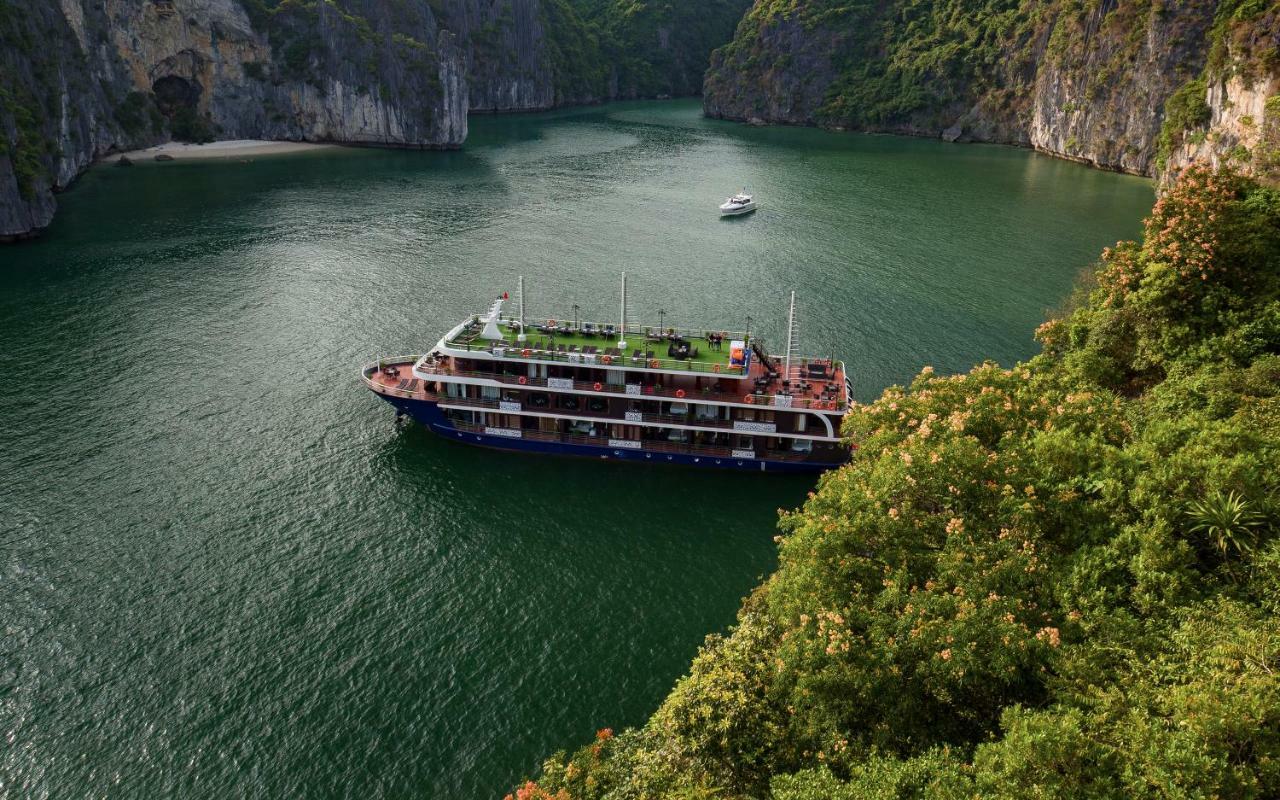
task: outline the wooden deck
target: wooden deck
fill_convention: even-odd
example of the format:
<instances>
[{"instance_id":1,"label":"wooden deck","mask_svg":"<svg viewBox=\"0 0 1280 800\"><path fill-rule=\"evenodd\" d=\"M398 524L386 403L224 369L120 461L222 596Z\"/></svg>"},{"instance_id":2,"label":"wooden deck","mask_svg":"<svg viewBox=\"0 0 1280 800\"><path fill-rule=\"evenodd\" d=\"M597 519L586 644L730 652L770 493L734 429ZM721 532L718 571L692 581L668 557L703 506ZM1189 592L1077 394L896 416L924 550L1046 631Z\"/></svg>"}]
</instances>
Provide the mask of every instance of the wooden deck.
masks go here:
<instances>
[{"instance_id":1,"label":"wooden deck","mask_svg":"<svg viewBox=\"0 0 1280 800\"><path fill-rule=\"evenodd\" d=\"M364 375L365 382L377 393L390 396L410 397L416 399L435 399L435 393L427 388L424 381L413 376L412 368L418 357L407 359L396 359L384 361L380 370L375 366L365 370Z\"/></svg>"}]
</instances>

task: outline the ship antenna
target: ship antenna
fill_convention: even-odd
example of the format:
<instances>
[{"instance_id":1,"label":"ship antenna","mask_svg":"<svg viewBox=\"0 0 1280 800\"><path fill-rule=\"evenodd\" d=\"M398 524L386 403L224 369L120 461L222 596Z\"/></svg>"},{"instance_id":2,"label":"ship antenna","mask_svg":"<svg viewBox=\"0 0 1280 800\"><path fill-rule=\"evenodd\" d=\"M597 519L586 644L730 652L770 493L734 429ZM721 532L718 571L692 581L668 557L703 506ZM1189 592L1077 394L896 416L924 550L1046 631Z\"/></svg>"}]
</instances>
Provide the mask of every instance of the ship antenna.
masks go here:
<instances>
[{"instance_id":1,"label":"ship antenna","mask_svg":"<svg viewBox=\"0 0 1280 800\"><path fill-rule=\"evenodd\" d=\"M626 298L626 274L624 270L621 276L621 322L620 326L618 346L620 350L625 350L627 346L626 338L626 311L627 307Z\"/></svg>"},{"instance_id":2,"label":"ship antenna","mask_svg":"<svg viewBox=\"0 0 1280 800\"><path fill-rule=\"evenodd\" d=\"M793 351L798 335L795 318L795 291L792 291L790 297L790 304L788 324L788 334L785 358L784 381L790 380L791 372L791 364Z\"/></svg>"},{"instance_id":3,"label":"ship antenna","mask_svg":"<svg viewBox=\"0 0 1280 800\"><path fill-rule=\"evenodd\" d=\"M522 274L518 279L519 317L519 330L518 341L523 342L527 340L525 329L525 314L524 291L524 283Z\"/></svg>"}]
</instances>

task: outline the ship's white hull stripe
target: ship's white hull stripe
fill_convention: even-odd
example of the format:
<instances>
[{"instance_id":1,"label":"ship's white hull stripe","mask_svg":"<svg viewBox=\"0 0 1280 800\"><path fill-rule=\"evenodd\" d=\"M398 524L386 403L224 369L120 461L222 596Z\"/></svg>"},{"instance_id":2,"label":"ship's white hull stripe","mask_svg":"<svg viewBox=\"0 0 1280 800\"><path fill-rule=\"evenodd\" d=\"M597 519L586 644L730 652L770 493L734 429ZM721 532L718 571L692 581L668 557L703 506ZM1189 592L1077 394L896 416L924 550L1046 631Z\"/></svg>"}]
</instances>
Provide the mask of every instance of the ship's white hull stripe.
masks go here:
<instances>
[{"instance_id":1,"label":"ship's white hull stripe","mask_svg":"<svg viewBox=\"0 0 1280 800\"><path fill-rule=\"evenodd\" d=\"M771 436L781 438L809 440L817 442L839 443L840 439L833 436L824 437L815 435L777 432L767 434L737 431L731 429L673 423L663 423L639 421L631 421L614 418L597 418L550 412L540 412L524 410L518 412L476 407L451 403L442 397L438 402L441 409L493 414L504 414L585 422L595 424L634 425L652 428L673 429L751 436Z\"/></svg>"}]
</instances>

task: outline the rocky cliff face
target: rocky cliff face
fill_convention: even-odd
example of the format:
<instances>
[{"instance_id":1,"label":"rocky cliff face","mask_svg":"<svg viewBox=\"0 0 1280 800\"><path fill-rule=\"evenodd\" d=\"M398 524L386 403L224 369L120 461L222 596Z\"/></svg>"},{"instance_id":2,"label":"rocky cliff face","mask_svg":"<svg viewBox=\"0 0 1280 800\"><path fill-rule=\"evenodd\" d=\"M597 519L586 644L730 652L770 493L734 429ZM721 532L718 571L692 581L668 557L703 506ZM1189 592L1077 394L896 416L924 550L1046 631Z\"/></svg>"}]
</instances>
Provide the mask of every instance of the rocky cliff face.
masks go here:
<instances>
[{"instance_id":1,"label":"rocky cliff face","mask_svg":"<svg viewBox=\"0 0 1280 800\"><path fill-rule=\"evenodd\" d=\"M1214 26L1208 65L1199 79L1185 84L1175 98L1182 98L1181 104L1171 101L1161 134L1162 183L1167 183L1191 162L1202 161L1231 167L1265 181L1280 184L1280 2L1242 4L1231 15L1220 12Z\"/></svg>"},{"instance_id":2,"label":"rocky cliff face","mask_svg":"<svg viewBox=\"0 0 1280 800\"><path fill-rule=\"evenodd\" d=\"M0 80L0 129L6 134L0 158L0 237L19 236L47 225L54 211L52 191L65 187L102 153L145 145L173 136L184 139L251 138L327 141L414 147L457 147L466 138L468 105L465 57L454 34L441 26L427 5L373 0L267 5L259 0L69 0L21 2L0 0L0 40L5 43Z\"/></svg>"},{"instance_id":3,"label":"rocky cliff face","mask_svg":"<svg viewBox=\"0 0 1280 800\"><path fill-rule=\"evenodd\" d=\"M547 50L547 34L543 25L542 4L537 0L452 0L441 7L445 22L462 43L468 83L469 109L482 112L507 112L552 108L556 103L554 74Z\"/></svg>"},{"instance_id":4,"label":"rocky cliff face","mask_svg":"<svg viewBox=\"0 0 1280 800\"><path fill-rule=\"evenodd\" d=\"M342 4L282 5L273 11L234 0L106 0L112 45L127 66L134 88L152 94L162 111L180 125L223 138L295 139L407 146L458 146L466 138L466 102L456 94L464 67L452 34L441 29L428 7L411 4L394 5L370 0L345 0Z\"/></svg>"},{"instance_id":5,"label":"rocky cliff face","mask_svg":"<svg viewBox=\"0 0 1280 800\"><path fill-rule=\"evenodd\" d=\"M1280 107L1266 113L1280 74L1280 15L1277 3L1234 0L1191 0L1176 3L1130 0L1079 3L1068 0L897 0L864 6L837 5L821 0L756 0L731 44L714 53L703 96L707 113L718 117L1020 144L1101 167L1151 176L1198 158L1219 161L1229 157L1258 174L1274 169ZM1188 92L1199 92L1198 112L1186 122L1165 107ZM1180 119L1172 131L1166 121L1171 116Z\"/></svg>"},{"instance_id":6,"label":"rocky cliff face","mask_svg":"<svg viewBox=\"0 0 1280 800\"><path fill-rule=\"evenodd\" d=\"M696 92L712 48L726 41L749 0L712 0L696 5L634 3L627 0L103 0L0 0L0 240L46 227L55 209L53 196L103 153L147 145L164 139L263 138L413 147L457 147L466 139L468 111L526 111L610 99Z\"/></svg>"},{"instance_id":7,"label":"rocky cliff face","mask_svg":"<svg viewBox=\"0 0 1280 800\"><path fill-rule=\"evenodd\" d=\"M1206 37L1215 15L1215 0L1191 0L1168 4L1110 1L1078 14L1061 8L1053 17L1030 92L1027 131L1031 145L1040 150L1107 168L1150 175L1156 166L1157 144L1167 99L1185 83L1203 71L1207 56Z\"/></svg>"}]
</instances>

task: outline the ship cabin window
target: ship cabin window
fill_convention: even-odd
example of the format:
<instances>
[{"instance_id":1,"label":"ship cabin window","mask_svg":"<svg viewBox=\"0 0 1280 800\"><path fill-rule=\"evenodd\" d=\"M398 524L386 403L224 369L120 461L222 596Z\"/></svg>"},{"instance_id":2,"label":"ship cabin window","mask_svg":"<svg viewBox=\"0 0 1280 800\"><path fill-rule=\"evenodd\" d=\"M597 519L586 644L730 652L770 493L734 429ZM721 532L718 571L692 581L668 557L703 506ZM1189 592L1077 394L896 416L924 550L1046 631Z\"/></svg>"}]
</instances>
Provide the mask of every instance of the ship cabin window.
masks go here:
<instances>
[{"instance_id":1,"label":"ship cabin window","mask_svg":"<svg viewBox=\"0 0 1280 800\"><path fill-rule=\"evenodd\" d=\"M557 398L558 402L558 406L562 409L572 411L577 411L581 406L579 398L572 395L562 395Z\"/></svg>"},{"instance_id":2,"label":"ship cabin window","mask_svg":"<svg viewBox=\"0 0 1280 800\"><path fill-rule=\"evenodd\" d=\"M500 393L499 387L487 386L481 386L481 395L483 399L493 401L498 400Z\"/></svg>"},{"instance_id":3,"label":"ship cabin window","mask_svg":"<svg viewBox=\"0 0 1280 800\"><path fill-rule=\"evenodd\" d=\"M795 453L802 453L807 454L812 452L813 448L813 444L812 440L804 439L793 439L790 450Z\"/></svg>"},{"instance_id":4,"label":"ship cabin window","mask_svg":"<svg viewBox=\"0 0 1280 800\"><path fill-rule=\"evenodd\" d=\"M589 436L594 437L599 435L595 425L589 421L579 420L575 420L570 423L569 428L570 433L583 436Z\"/></svg>"},{"instance_id":5,"label":"ship cabin window","mask_svg":"<svg viewBox=\"0 0 1280 800\"><path fill-rule=\"evenodd\" d=\"M518 392L512 391L503 392L502 399L505 402L520 402L520 396Z\"/></svg>"},{"instance_id":6,"label":"ship cabin window","mask_svg":"<svg viewBox=\"0 0 1280 800\"><path fill-rule=\"evenodd\" d=\"M688 432L680 429L663 429L659 433L665 432L664 438L668 441L678 443L685 443L689 441Z\"/></svg>"},{"instance_id":7,"label":"ship cabin window","mask_svg":"<svg viewBox=\"0 0 1280 800\"><path fill-rule=\"evenodd\" d=\"M754 449L754 437L750 436L738 436L736 439L736 448L745 450Z\"/></svg>"},{"instance_id":8,"label":"ship cabin window","mask_svg":"<svg viewBox=\"0 0 1280 800\"><path fill-rule=\"evenodd\" d=\"M452 383L446 383L446 395L450 397L457 398L465 397L466 386L462 384Z\"/></svg>"},{"instance_id":9,"label":"ship cabin window","mask_svg":"<svg viewBox=\"0 0 1280 800\"><path fill-rule=\"evenodd\" d=\"M696 419L701 421L716 420L718 408L715 406L701 404L696 406Z\"/></svg>"},{"instance_id":10,"label":"ship cabin window","mask_svg":"<svg viewBox=\"0 0 1280 800\"><path fill-rule=\"evenodd\" d=\"M804 413L794 415L794 430L797 432L805 432L807 420L808 415Z\"/></svg>"},{"instance_id":11,"label":"ship cabin window","mask_svg":"<svg viewBox=\"0 0 1280 800\"><path fill-rule=\"evenodd\" d=\"M668 413L674 416L682 416L687 415L689 409L688 404L681 402L674 402L669 404L669 411Z\"/></svg>"},{"instance_id":12,"label":"ship cabin window","mask_svg":"<svg viewBox=\"0 0 1280 800\"><path fill-rule=\"evenodd\" d=\"M550 398L548 394L538 392L528 394L527 401L528 406L532 408L547 408L550 404Z\"/></svg>"}]
</instances>

